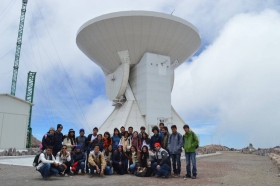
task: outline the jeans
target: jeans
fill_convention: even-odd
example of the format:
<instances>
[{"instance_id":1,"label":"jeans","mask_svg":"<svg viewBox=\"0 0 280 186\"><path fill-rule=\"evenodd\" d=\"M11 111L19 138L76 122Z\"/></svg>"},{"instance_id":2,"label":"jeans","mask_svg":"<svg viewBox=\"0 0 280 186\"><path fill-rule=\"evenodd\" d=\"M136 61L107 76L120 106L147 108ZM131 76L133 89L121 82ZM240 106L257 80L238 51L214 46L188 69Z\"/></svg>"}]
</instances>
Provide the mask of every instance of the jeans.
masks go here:
<instances>
[{"instance_id":1,"label":"jeans","mask_svg":"<svg viewBox=\"0 0 280 186\"><path fill-rule=\"evenodd\" d=\"M112 175L112 171L110 166L106 166L104 170L103 170L105 175ZM94 172L95 169L96 171L96 167L91 165L89 165L91 172L92 175ZM102 166L98 165L99 169L101 169L101 167Z\"/></svg>"},{"instance_id":2,"label":"jeans","mask_svg":"<svg viewBox=\"0 0 280 186\"><path fill-rule=\"evenodd\" d=\"M138 164L131 164L129 167L129 171L132 171L130 172L136 174L136 171L138 167Z\"/></svg>"},{"instance_id":3,"label":"jeans","mask_svg":"<svg viewBox=\"0 0 280 186\"><path fill-rule=\"evenodd\" d=\"M40 172L43 178L47 178L51 175L55 175L59 173L57 169L50 166L52 165L49 163L47 163L40 167L40 169L38 171Z\"/></svg>"},{"instance_id":4,"label":"jeans","mask_svg":"<svg viewBox=\"0 0 280 186\"><path fill-rule=\"evenodd\" d=\"M191 160L192 162L192 173L195 177L197 175L196 160L196 153L194 152L187 152L185 153L186 161L187 165L186 166L187 175L191 175L190 162Z\"/></svg>"},{"instance_id":5,"label":"jeans","mask_svg":"<svg viewBox=\"0 0 280 186\"><path fill-rule=\"evenodd\" d=\"M85 162L80 162L76 168L76 171L74 172L79 172L80 169L83 174L84 172L85 166Z\"/></svg>"},{"instance_id":6,"label":"jeans","mask_svg":"<svg viewBox=\"0 0 280 186\"><path fill-rule=\"evenodd\" d=\"M172 162L173 170L174 174L180 174L181 170L181 154L172 154L170 155ZM177 164L177 168L176 166Z\"/></svg>"},{"instance_id":7,"label":"jeans","mask_svg":"<svg viewBox=\"0 0 280 186\"><path fill-rule=\"evenodd\" d=\"M169 165L165 164L164 164L157 169L157 167L158 163L156 162L154 162L151 166L154 172L157 176L162 176L160 175L165 176L167 177L169 174L171 170L171 167Z\"/></svg>"}]
</instances>

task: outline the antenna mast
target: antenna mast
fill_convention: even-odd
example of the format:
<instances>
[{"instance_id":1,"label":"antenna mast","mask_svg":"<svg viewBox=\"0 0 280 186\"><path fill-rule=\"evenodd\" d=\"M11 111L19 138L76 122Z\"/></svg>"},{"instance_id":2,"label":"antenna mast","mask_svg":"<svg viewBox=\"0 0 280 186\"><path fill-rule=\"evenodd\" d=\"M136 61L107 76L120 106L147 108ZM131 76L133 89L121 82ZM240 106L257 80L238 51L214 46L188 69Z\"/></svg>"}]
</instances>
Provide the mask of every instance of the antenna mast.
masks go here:
<instances>
[{"instance_id":1,"label":"antenna mast","mask_svg":"<svg viewBox=\"0 0 280 186\"><path fill-rule=\"evenodd\" d=\"M11 91L11 95L15 96L16 90L17 79L19 64L20 54L21 50L22 38L24 25L26 9L27 4L28 0L22 0L22 6L20 20L19 28L18 32L18 36L16 46L16 50L14 63L13 72L12 82Z\"/></svg>"}]
</instances>

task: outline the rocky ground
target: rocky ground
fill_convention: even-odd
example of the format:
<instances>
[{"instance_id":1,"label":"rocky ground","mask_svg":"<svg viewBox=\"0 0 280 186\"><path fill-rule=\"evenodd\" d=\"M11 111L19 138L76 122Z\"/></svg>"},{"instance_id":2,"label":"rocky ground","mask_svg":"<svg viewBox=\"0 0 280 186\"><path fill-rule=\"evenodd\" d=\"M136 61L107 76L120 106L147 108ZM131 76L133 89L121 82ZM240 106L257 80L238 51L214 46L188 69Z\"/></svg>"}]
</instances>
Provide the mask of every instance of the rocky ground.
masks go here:
<instances>
[{"instance_id":1,"label":"rocky ground","mask_svg":"<svg viewBox=\"0 0 280 186\"><path fill-rule=\"evenodd\" d=\"M26 167L3 165L0 164L0 186L21 185L21 186L28 185L34 186L41 185L84 185L112 185L116 186L121 185L123 186L128 185L145 185L149 186L156 185L232 185L261 185L259 186L268 185L279 185L280 181L280 177L278 177L279 171L268 156L258 156L251 154L243 154L235 152L223 152L223 154L209 157L202 158L197 160L198 176L196 180L189 179L185 180L182 178L171 178L167 179L150 177L148 178L141 178L130 175L116 176L118 175L108 176L101 178L97 177L91 178L87 176L59 177L55 177L51 183L47 181L43 181L37 170L36 172L33 167ZM182 174L185 174L185 162L182 165Z\"/></svg>"}]
</instances>

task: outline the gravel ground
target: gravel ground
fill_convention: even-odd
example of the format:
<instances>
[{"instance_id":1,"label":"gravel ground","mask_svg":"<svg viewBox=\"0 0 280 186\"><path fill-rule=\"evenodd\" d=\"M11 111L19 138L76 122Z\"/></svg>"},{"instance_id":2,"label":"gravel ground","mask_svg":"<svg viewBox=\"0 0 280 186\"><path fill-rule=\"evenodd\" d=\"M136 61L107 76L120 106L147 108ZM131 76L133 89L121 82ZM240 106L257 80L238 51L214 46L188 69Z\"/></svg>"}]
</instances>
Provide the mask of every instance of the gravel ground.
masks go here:
<instances>
[{"instance_id":1,"label":"gravel ground","mask_svg":"<svg viewBox=\"0 0 280 186\"><path fill-rule=\"evenodd\" d=\"M102 178L98 177L89 178L88 175L83 176L63 177L53 177L51 182L49 181L43 181L39 173L32 167L11 166L0 164L0 185L3 186L18 185L22 186L27 185L33 186L44 185L65 185L69 186L74 185L112 185L116 186L121 185L123 186L128 185L144 185L148 186L153 185L216 185L261 185L259 186L268 185L280 185L280 177L277 177L279 172L276 166L272 164L268 157L246 154L242 154L234 152L226 152L220 155L202 158L197 160L198 176L196 180L189 179L185 180L182 177L178 178L171 178L167 179L150 177L148 178L141 178L130 175L116 176L118 175L106 176ZM185 164L183 161L182 166L183 169L181 175L185 174Z\"/></svg>"}]
</instances>

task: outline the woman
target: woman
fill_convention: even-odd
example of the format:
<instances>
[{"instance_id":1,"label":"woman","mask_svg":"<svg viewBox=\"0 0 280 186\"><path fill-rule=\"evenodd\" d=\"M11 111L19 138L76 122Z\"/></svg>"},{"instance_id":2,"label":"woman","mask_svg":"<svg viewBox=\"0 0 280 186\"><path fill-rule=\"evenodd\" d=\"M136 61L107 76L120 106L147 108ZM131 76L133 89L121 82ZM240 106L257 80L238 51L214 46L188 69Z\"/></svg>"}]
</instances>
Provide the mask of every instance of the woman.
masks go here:
<instances>
[{"instance_id":1,"label":"woman","mask_svg":"<svg viewBox=\"0 0 280 186\"><path fill-rule=\"evenodd\" d=\"M148 146L149 148L150 142L150 138L149 138L147 133L143 133L142 136L142 138L140 140L141 145L140 145L142 150L143 146Z\"/></svg>"},{"instance_id":2,"label":"woman","mask_svg":"<svg viewBox=\"0 0 280 186\"><path fill-rule=\"evenodd\" d=\"M105 132L104 135L103 141L104 141L103 149L105 150L110 146L108 145L112 145L112 140L110 136L110 133L109 132Z\"/></svg>"},{"instance_id":3,"label":"woman","mask_svg":"<svg viewBox=\"0 0 280 186\"><path fill-rule=\"evenodd\" d=\"M133 132L132 140L130 141L132 141L131 144L136 147L136 150L140 150L141 148L140 140L139 140L138 136L138 132L136 131Z\"/></svg>"},{"instance_id":4,"label":"woman","mask_svg":"<svg viewBox=\"0 0 280 186\"><path fill-rule=\"evenodd\" d=\"M105 159L105 160L107 164L108 167L109 165L112 169L113 155L113 149L112 145L109 145L108 148L103 151L103 152Z\"/></svg>"},{"instance_id":5,"label":"woman","mask_svg":"<svg viewBox=\"0 0 280 186\"><path fill-rule=\"evenodd\" d=\"M102 134L98 134L97 137L92 144L94 144L94 146L97 145L99 146L99 149L101 153L103 150L104 142L102 138ZM95 147L90 148L93 150L94 148Z\"/></svg>"},{"instance_id":6,"label":"woman","mask_svg":"<svg viewBox=\"0 0 280 186\"><path fill-rule=\"evenodd\" d=\"M117 149L118 150L114 152L113 159L113 167L115 172L116 170L117 174L123 175L127 169L127 167L125 163L126 160L127 162L127 159L123 151L123 146L120 144L119 144Z\"/></svg>"},{"instance_id":7,"label":"woman","mask_svg":"<svg viewBox=\"0 0 280 186\"><path fill-rule=\"evenodd\" d=\"M141 176L146 177L150 177L152 173L151 164L152 157L151 150L149 153L149 149L148 146L143 146L140 154L139 154L140 156L138 157L140 167L139 165L138 170L139 173L141 168L143 174L141 174Z\"/></svg>"},{"instance_id":8,"label":"woman","mask_svg":"<svg viewBox=\"0 0 280 186\"><path fill-rule=\"evenodd\" d=\"M56 160L63 165L65 169L64 174L64 176L67 176L72 173L70 172L71 160L71 156L69 152L67 150L67 146L65 145L63 145L61 151L58 152L56 156Z\"/></svg>"},{"instance_id":9,"label":"woman","mask_svg":"<svg viewBox=\"0 0 280 186\"><path fill-rule=\"evenodd\" d=\"M119 145L121 139L120 132L116 127L114 130L114 134L112 138L112 143L113 149L115 152L118 148L118 144Z\"/></svg>"},{"instance_id":10,"label":"woman","mask_svg":"<svg viewBox=\"0 0 280 186\"><path fill-rule=\"evenodd\" d=\"M124 135L121 139L120 144L122 144L123 148L124 153L125 152L130 151L131 143L131 137L130 139L129 134L127 130L126 132L125 130Z\"/></svg>"},{"instance_id":11,"label":"woman","mask_svg":"<svg viewBox=\"0 0 280 186\"><path fill-rule=\"evenodd\" d=\"M68 133L68 135L66 135L63 141L63 145L66 145L67 147L67 151L70 152L72 153L70 154L73 154L75 146L76 146L75 133L76 132L72 129L70 129Z\"/></svg>"},{"instance_id":12,"label":"woman","mask_svg":"<svg viewBox=\"0 0 280 186\"><path fill-rule=\"evenodd\" d=\"M135 146L131 146L131 151L129 161L129 169L130 173L134 174L137 172L135 172L137 169L139 165L138 162L139 164L138 160L136 147Z\"/></svg>"},{"instance_id":13,"label":"woman","mask_svg":"<svg viewBox=\"0 0 280 186\"><path fill-rule=\"evenodd\" d=\"M42 139L42 150L41 148L42 152L49 146L52 146L52 148L55 144L55 140L56 142L55 138L54 133L55 135L55 130L52 126L49 130L49 132L46 132L48 133L44 135Z\"/></svg>"}]
</instances>

